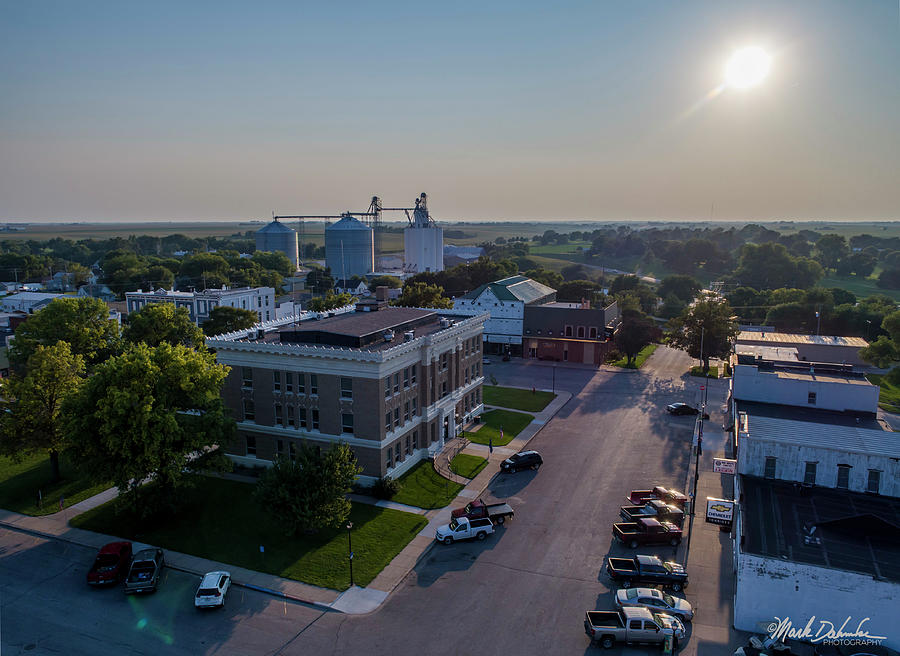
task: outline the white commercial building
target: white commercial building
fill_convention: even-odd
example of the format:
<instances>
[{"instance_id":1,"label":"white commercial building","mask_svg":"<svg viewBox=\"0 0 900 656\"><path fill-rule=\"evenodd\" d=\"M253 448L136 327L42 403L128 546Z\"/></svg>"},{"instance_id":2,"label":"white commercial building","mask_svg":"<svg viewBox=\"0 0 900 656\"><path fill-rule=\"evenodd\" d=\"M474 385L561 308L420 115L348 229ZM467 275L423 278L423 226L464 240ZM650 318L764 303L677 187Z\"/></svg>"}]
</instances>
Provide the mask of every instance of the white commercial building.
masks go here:
<instances>
[{"instance_id":1,"label":"white commercial building","mask_svg":"<svg viewBox=\"0 0 900 656\"><path fill-rule=\"evenodd\" d=\"M555 301L556 290L524 276L519 275L482 285L461 297L454 299L454 309L457 313L472 316L488 312L491 318L484 324L484 342L500 345L500 349L512 346L520 354L523 336L524 310L526 305L534 305Z\"/></svg>"},{"instance_id":2,"label":"white commercial building","mask_svg":"<svg viewBox=\"0 0 900 656\"><path fill-rule=\"evenodd\" d=\"M270 287L262 287L252 288L246 287L230 289L210 289L199 292L178 291L161 289L149 292L139 291L126 293L126 307L128 313L134 312L151 303L172 303L176 306L188 309L192 321L198 325L208 319L212 309L218 306L227 306L256 312L260 323L276 319L275 300L275 289Z\"/></svg>"},{"instance_id":3,"label":"white commercial building","mask_svg":"<svg viewBox=\"0 0 900 656\"><path fill-rule=\"evenodd\" d=\"M29 314L41 309L57 298L65 296L66 295L58 293L32 292L24 291L4 297L0 301L0 309L6 312L25 312Z\"/></svg>"}]
</instances>

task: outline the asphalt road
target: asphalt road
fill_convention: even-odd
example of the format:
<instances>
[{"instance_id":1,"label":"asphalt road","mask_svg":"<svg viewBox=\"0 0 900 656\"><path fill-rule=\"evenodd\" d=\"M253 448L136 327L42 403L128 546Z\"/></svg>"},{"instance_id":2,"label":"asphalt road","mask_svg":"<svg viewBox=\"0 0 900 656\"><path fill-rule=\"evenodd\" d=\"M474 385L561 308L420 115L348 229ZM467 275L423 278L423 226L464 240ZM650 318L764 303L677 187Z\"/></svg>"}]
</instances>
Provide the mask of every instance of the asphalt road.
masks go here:
<instances>
[{"instance_id":1,"label":"asphalt road","mask_svg":"<svg viewBox=\"0 0 900 656\"><path fill-rule=\"evenodd\" d=\"M261 594L234 588L223 612L197 613L191 606L198 577L170 570L157 595L126 599L120 590L90 590L82 583L92 555L77 548L0 529L0 601L3 656L18 654L452 654L503 653L513 647L517 654L577 654L592 651L581 626L585 610L612 605L610 588L602 569L605 556L631 553L612 541L611 526L628 490L656 483L683 488L693 417L668 417L663 406L678 400L695 401L700 380L684 376L690 362L685 354L661 348L641 372L611 372L555 367L530 363L493 363L485 371L502 383L571 390L575 395L529 446L542 452L545 463L541 470L494 478L487 496L508 501L516 509L517 517L484 542L434 547L380 609L367 616L348 616L298 604L287 604ZM671 558L674 550L667 546L656 552Z\"/></svg>"}]
</instances>

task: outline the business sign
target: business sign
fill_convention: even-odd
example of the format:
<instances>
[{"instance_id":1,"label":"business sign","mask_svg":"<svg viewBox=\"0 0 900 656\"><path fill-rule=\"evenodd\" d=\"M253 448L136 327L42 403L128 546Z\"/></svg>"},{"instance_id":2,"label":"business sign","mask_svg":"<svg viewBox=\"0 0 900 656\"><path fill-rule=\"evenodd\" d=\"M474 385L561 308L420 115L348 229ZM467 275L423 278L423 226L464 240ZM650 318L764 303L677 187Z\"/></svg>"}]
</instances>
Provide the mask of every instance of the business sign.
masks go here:
<instances>
[{"instance_id":1,"label":"business sign","mask_svg":"<svg viewBox=\"0 0 900 656\"><path fill-rule=\"evenodd\" d=\"M732 526L735 502L731 500L707 497L707 503L706 522L728 527Z\"/></svg>"},{"instance_id":2,"label":"business sign","mask_svg":"<svg viewBox=\"0 0 900 656\"><path fill-rule=\"evenodd\" d=\"M736 474L736 460L732 459L718 458L714 458L714 473L732 474Z\"/></svg>"}]
</instances>

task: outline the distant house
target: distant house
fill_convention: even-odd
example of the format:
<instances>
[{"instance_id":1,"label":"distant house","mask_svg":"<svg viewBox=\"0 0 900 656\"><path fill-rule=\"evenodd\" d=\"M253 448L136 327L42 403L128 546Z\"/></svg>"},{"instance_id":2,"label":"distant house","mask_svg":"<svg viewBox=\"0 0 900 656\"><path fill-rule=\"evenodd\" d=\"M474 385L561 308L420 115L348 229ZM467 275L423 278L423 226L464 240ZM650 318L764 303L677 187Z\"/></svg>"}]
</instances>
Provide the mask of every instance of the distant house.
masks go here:
<instances>
[{"instance_id":1,"label":"distant house","mask_svg":"<svg viewBox=\"0 0 900 656\"><path fill-rule=\"evenodd\" d=\"M108 303L116 300L116 294L106 285L89 284L79 288L77 294L78 297L90 297L100 299Z\"/></svg>"},{"instance_id":2,"label":"distant house","mask_svg":"<svg viewBox=\"0 0 900 656\"><path fill-rule=\"evenodd\" d=\"M340 293L348 293L352 295L367 295L369 292L367 285L365 281L341 280L337 280L335 283L335 292Z\"/></svg>"}]
</instances>

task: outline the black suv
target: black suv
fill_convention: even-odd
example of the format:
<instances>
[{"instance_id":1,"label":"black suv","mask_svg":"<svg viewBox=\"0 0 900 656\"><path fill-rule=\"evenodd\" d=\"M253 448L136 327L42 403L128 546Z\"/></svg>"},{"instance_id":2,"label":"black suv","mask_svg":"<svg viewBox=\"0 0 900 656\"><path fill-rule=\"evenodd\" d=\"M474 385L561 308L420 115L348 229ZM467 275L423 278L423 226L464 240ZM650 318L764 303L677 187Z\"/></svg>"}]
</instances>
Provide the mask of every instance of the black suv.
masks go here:
<instances>
[{"instance_id":1,"label":"black suv","mask_svg":"<svg viewBox=\"0 0 900 656\"><path fill-rule=\"evenodd\" d=\"M543 461L541 455L535 451L525 451L515 454L501 463L501 471L510 473L529 468L536 470L542 465Z\"/></svg>"}]
</instances>

